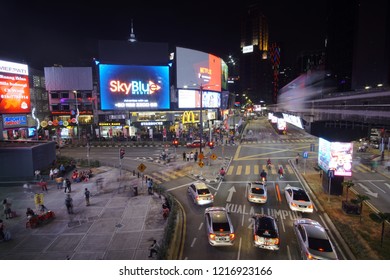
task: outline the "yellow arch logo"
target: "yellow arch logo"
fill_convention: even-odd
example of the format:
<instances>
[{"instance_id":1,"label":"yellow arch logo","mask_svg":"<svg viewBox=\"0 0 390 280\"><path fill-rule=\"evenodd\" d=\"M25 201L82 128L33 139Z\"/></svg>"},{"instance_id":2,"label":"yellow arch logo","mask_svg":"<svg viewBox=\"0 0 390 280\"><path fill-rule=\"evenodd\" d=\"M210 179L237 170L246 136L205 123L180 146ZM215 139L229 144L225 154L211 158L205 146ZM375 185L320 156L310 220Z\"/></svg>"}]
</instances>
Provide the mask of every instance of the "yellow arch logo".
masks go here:
<instances>
[{"instance_id":1,"label":"yellow arch logo","mask_svg":"<svg viewBox=\"0 0 390 280\"><path fill-rule=\"evenodd\" d=\"M195 123L195 117L193 111L184 111L182 117L182 124L191 123Z\"/></svg>"}]
</instances>

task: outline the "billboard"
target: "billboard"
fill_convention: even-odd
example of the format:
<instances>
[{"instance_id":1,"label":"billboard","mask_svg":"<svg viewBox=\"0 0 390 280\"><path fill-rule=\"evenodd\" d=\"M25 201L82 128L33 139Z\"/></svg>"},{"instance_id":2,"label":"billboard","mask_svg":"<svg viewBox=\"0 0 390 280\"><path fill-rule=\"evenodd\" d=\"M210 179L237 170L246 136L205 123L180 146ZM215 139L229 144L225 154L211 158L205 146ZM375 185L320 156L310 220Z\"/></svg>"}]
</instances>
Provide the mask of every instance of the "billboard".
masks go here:
<instances>
[{"instance_id":1,"label":"billboard","mask_svg":"<svg viewBox=\"0 0 390 280\"><path fill-rule=\"evenodd\" d=\"M222 74L222 66L221 59L214 55L191 49L176 47L176 62L177 88L191 88L195 89L201 86L208 90L221 92Z\"/></svg>"},{"instance_id":2,"label":"billboard","mask_svg":"<svg viewBox=\"0 0 390 280\"><path fill-rule=\"evenodd\" d=\"M199 108L201 107L200 100L200 91L195 90L191 90L179 89L178 92L178 108L180 109L195 108ZM202 94L202 108L220 108L221 106L221 95L219 92L203 91Z\"/></svg>"},{"instance_id":3,"label":"billboard","mask_svg":"<svg viewBox=\"0 0 390 280\"><path fill-rule=\"evenodd\" d=\"M319 137L318 165L326 172L329 170L334 170L334 176L352 176L352 164L353 142L331 142Z\"/></svg>"},{"instance_id":4,"label":"billboard","mask_svg":"<svg viewBox=\"0 0 390 280\"><path fill-rule=\"evenodd\" d=\"M28 79L28 67L26 64L22 64L0 60L0 113L28 113L31 111L30 102L29 77Z\"/></svg>"},{"instance_id":5,"label":"billboard","mask_svg":"<svg viewBox=\"0 0 390 280\"><path fill-rule=\"evenodd\" d=\"M52 91L65 90L69 91L78 90L93 90L93 82L92 67L44 67L45 80L46 90Z\"/></svg>"},{"instance_id":6,"label":"billboard","mask_svg":"<svg viewBox=\"0 0 390 280\"><path fill-rule=\"evenodd\" d=\"M132 111L149 110L170 110L169 66L145 66L121 65L99 64L100 89L101 101L101 110L128 110Z\"/></svg>"}]
</instances>

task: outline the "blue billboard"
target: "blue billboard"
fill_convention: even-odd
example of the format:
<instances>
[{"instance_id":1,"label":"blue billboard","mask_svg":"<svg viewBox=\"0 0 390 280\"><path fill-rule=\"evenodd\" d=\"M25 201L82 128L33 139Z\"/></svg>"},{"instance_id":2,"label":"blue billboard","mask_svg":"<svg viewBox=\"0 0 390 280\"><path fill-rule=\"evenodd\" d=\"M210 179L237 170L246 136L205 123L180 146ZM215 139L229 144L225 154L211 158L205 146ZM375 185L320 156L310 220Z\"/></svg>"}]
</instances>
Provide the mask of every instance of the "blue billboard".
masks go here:
<instances>
[{"instance_id":1,"label":"blue billboard","mask_svg":"<svg viewBox=\"0 0 390 280\"><path fill-rule=\"evenodd\" d=\"M170 109L169 66L144 66L99 64L101 110L126 110L133 111L156 110L166 110Z\"/></svg>"}]
</instances>

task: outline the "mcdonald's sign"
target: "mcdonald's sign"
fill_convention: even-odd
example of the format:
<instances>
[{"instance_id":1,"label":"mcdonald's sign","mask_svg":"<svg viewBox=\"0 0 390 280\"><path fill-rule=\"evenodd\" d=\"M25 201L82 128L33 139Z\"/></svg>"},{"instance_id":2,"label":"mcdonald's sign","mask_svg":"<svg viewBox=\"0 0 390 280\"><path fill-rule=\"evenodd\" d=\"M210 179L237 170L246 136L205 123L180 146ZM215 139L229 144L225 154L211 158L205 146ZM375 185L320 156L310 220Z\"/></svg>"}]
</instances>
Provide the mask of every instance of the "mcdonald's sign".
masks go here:
<instances>
[{"instance_id":1,"label":"mcdonald's sign","mask_svg":"<svg viewBox=\"0 0 390 280\"><path fill-rule=\"evenodd\" d=\"M182 124L191 123L195 123L195 117L193 111L184 111L182 117Z\"/></svg>"}]
</instances>

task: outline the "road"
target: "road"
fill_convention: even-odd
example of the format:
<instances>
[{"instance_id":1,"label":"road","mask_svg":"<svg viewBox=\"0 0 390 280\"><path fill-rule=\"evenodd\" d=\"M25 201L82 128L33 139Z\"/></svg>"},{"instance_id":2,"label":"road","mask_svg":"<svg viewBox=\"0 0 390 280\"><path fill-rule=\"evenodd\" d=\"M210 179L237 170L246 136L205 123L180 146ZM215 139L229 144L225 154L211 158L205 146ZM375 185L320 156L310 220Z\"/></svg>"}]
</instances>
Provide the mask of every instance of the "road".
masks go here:
<instances>
[{"instance_id":1,"label":"road","mask_svg":"<svg viewBox=\"0 0 390 280\"><path fill-rule=\"evenodd\" d=\"M122 168L135 171L142 162L146 167L145 174L150 174L162 186L172 193L183 206L186 214L186 234L183 259L212 259L251 260L255 259L278 260L301 259L292 227L293 220L302 217L308 217L316 220L326 227L325 220L321 212L316 211L311 214L303 214L291 211L286 203L284 195L284 189L287 184L303 187L293 170L288 161L295 158L297 153L302 154L307 151L310 158L317 157L317 151L310 152L310 148L313 144L318 151L318 139L300 130L289 129L287 135L278 135L272 128L265 119L250 122L247 128L258 139L257 143L244 142L236 146L217 147L215 151L220 155L223 150L224 156L232 156L233 159L227 171L225 180L221 183L211 184L210 187L215 196L214 206L224 206L230 211L237 236L234 246L221 248L213 247L208 244L204 223L204 207L197 206L190 200L187 194L187 187L197 179L188 175L190 166L180 170L175 168L182 160L183 151L187 152L188 148L141 147L127 148L125 157L122 161ZM370 203L379 209L388 209L390 186L388 179L380 174L374 173L363 163L359 159L355 153L352 179L355 184L354 190L370 196ZM274 252L256 248L252 246L252 217L253 213L262 213L271 215L277 218L281 237L281 243L280 250ZM258 205L248 202L245 190L249 181L258 180L261 170L266 168L266 162L269 157L272 162L272 169L268 171L268 188L269 198L267 203L263 205ZM119 152L119 147L105 148L93 147L89 155L90 160L96 159L120 167ZM177 153L178 157L176 161L166 164L156 162L163 150L169 153ZM86 148L64 148L63 153L79 158L86 158L87 153ZM280 180L277 175L277 169L281 164L285 171L285 178ZM338 250L338 255L341 260L346 258L342 251Z\"/></svg>"}]
</instances>

